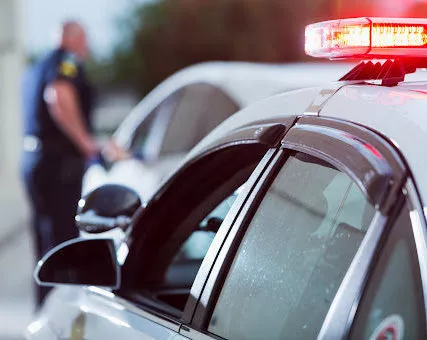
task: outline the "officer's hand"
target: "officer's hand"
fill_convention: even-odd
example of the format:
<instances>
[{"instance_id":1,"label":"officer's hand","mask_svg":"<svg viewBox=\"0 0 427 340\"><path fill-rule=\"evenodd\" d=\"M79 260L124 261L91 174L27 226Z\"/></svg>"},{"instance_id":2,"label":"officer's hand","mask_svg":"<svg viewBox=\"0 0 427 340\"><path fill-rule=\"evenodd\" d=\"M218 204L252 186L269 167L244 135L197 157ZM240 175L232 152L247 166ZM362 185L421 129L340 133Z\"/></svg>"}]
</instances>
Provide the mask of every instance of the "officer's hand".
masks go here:
<instances>
[{"instance_id":1,"label":"officer's hand","mask_svg":"<svg viewBox=\"0 0 427 340\"><path fill-rule=\"evenodd\" d=\"M106 145L102 151L102 155L110 162L114 162L122 160L131 158L132 155L126 150L122 147L117 144L112 138Z\"/></svg>"},{"instance_id":2,"label":"officer's hand","mask_svg":"<svg viewBox=\"0 0 427 340\"><path fill-rule=\"evenodd\" d=\"M101 153L99 152L91 157L86 159L86 169L94 165L100 165L104 168L108 168L108 164Z\"/></svg>"}]
</instances>

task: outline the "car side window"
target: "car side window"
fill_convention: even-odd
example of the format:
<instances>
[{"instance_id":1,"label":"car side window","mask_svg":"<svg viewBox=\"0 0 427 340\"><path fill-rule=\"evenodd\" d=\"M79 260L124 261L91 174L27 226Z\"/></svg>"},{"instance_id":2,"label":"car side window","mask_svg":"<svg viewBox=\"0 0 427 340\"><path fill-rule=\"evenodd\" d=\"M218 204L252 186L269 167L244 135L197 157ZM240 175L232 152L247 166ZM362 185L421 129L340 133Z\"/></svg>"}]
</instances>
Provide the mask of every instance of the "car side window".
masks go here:
<instances>
[{"instance_id":1,"label":"car side window","mask_svg":"<svg viewBox=\"0 0 427 340\"><path fill-rule=\"evenodd\" d=\"M136 154L143 156L144 148L147 141L148 136L153 123L156 110L155 111L149 114L141 123L136 130L131 144L131 150Z\"/></svg>"},{"instance_id":2,"label":"car side window","mask_svg":"<svg viewBox=\"0 0 427 340\"><path fill-rule=\"evenodd\" d=\"M427 339L426 331L424 303L419 266L408 206L405 205L393 226L374 268L373 273L363 296L352 328L351 339Z\"/></svg>"},{"instance_id":3,"label":"car side window","mask_svg":"<svg viewBox=\"0 0 427 340\"><path fill-rule=\"evenodd\" d=\"M355 254L367 231L375 211L372 205L367 201L358 187L347 175L320 159L301 153L297 153L289 157L268 190L254 215L242 240L229 270L213 311L207 331L219 336L231 339L258 339L262 338L275 339L315 338L320 330L329 308Z\"/></svg>"},{"instance_id":4,"label":"car side window","mask_svg":"<svg viewBox=\"0 0 427 340\"><path fill-rule=\"evenodd\" d=\"M149 297L151 303L155 303L157 308L162 309L167 308L168 312L177 315L183 311L195 278L209 247L241 188L270 148L258 142L228 145L208 153L194 161L175 175L158 194L158 198L151 200L135 226L132 236L134 240L125 264L135 268L129 272L132 289L130 298L136 301Z\"/></svg>"},{"instance_id":5,"label":"car side window","mask_svg":"<svg viewBox=\"0 0 427 340\"><path fill-rule=\"evenodd\" d=\"M170 118L161 148L160 155L164 155L178 153L183 153L188 151L193 147L206 135L219 124L238 110L238 106L220 89L208 84L204 84L200 83L187 86L183 89L181 100L174 113Z\"/></svg>"},{"instance_id":6,"label":"car side window","mask_svg":"<svg viewBox=\"0 0 427 340\"><path fill-rule=\"evenodd\" d=\"M220 226L224 220L228 212L231 208L240 190L240 188L223 201L209 213L192 233L182 246L175 258L174 263L179 261L188 260L203 260Z\"/></svg>"},{"instance_id":7,"label":"car side window","mask_svg":"<svg viewBox=\"0 0 427 340\"><path fill-rule=\"evenodd\" d=\"M131 148L134 154L138 155L145 158L156 158L156 154L159 152L169 120L173 116L175 111L178 106L181 97L182 91L178 90L170 95L165 99L148 115L145 118L137 128L132 139Z\"/></svg>"}]
</instances>

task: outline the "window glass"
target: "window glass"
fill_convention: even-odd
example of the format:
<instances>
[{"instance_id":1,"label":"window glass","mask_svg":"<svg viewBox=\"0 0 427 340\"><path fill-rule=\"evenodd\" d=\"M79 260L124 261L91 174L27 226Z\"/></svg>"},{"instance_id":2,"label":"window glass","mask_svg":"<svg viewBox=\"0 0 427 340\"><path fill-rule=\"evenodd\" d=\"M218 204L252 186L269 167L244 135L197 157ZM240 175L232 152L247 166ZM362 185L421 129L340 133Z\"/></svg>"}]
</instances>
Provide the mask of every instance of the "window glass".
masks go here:
<instances>
[{"instance_id":1,"label":"window glass","mask_svg":"<svg viewBox=\"0 0 427 340\"><path fill-rule=\"evenodd\" d=\"M361 301L360 307L354 323L351 339L423 339L427 338L425 330L425 313L423 305L423 296L415 243L414 241L408 207L405 206L395 224L377 263L365 294Z\"/></svg>"},{"instance_id":2,"label":"window glass","mask_svg":"<svg viewBox=\"0 0 427 340\"><path fill-rule=\"evenodd\" d=\"M367 202L359 189L348 176L317 158L298 153L288 159L272 184L256 212L240 245L223 286L209 324L209 331L224 338L235 339L276 339L315 338L319 331L332 301L345 274L367 230L374 213L373 207Z\"/></svg>"},{"instance_id":3,"label":"window glass","mask_svg":"<svg viewBox=\"0 0 427 340\"><path fill-rule=\"evenodd\" d=\"M211 212L206 216L200 224L193 232L183 245L175 258L174 263L179 261L188 260L203 260L219 228L233 204L240 190L240 188L222 202Z\"/></svg>"},{"instance_id":4,"label":"window glass","mask_svg":"<svg viewBox=\"0 0 427 340\"><path fill-rule=\"evenodd\" d=\"M135 132L132 142L132 149L133 153L149 159L156 159L162 144L165 132L167 128L168 122L173 115L179 103L182 91L177 91L170 95L157 106L141 123Z\"/></svg>"},{"instance_id":5,"label":"window glass","mask_svg":"<svg viewBox=\"0 0 427 340\"><path fill-rule=\"evenodd\" d=\"M189 151L195 145L216 126L238 110L238 107L233 103L231 99L220 90L208 84L195 84L187 86L184 90L180 103L175 112L170 118L160 153L160 154L181 153Z\"/></svg>"},{"instance_id":6,"label":"window glass","mask_svg":"<svg viewBox=\"0 0 427 340\"><path fill-rule=\"evenodd\" d=\"M136 294L132 299L149 296L151 301L160 302L157 308L172 307L178 313L183 310L198 271L219 227L232 206L240 189L245 183L269 148L255 143L228 146L205 155L178 172L162 189L148 205L134 227L134 240L125 264L135 268L130 279L133 285L131 294Z\"/></svg>"},{"instance_id":7,"label":"window glass","mask_svg":"<svg viewBox=\"0 0 427 340\"><path fill-rule=\"evenodd\" d=\"M135 132L132 142L132 144L131 148L134 153L143 156L144 150L150 129L151 129L155 114L156 113L152 113L147 116L139 126Z\"/></svg>"}]
</instances>

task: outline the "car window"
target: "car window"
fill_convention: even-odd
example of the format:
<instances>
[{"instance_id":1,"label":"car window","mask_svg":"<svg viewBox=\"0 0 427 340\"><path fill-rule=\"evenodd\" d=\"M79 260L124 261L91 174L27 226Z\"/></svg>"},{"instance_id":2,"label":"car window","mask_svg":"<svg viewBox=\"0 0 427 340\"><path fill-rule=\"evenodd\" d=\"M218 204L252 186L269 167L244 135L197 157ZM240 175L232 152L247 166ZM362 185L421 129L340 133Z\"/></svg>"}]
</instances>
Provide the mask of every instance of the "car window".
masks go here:
<instances>
[{"instance_id":1,"label":"car window","mask_svg":"<svg viewBox=\"0 0 427 340\"><path fill-rule=\"evenodd\" d=\"M209 332L228 339L296 339L316 338L333 299L366 232L374 214L374 208L367 201L358 187L347 175L319 159L297 152L287 160L266 194L253 217L243 238L232 263L213 311L208 328Z\"/></svg>"},{"instance_id":2,"label":"car window","mask_svg":"<svg viewBox=\"0 0 427 340\"><path fill-rule=\"evenodd\" d=\"M149 159L156 158L162 143L166 129L168 125L168 122L173 115L180 102L182 91L178 90L165 99L148 115L143 120L136 130L133 137L131 147L133 153L143 158L147 158Z\"/></svg>"},{"instance_id":3,"label":"car window","mask_svg":"<svg viewBox=\"0 0 427 340\"><path fill-rule=\"evenodd\" d=\"M231 145L214 151L198 159L176 175L147 206L143 214L134 226L135 231L132 237L134 241L125 264L133 267L131 282L135 288L133 293L167 305L171 307L168 311L177 315L183 310L198 271L209 247L215 236L216 232L233 204L239 191L268 150L267 146L255 143Z\"/></svg>"},{"instance_id":4,"label":"car window","mask_svg":"<svg viewBox=\"0 0 427 340\"><path fill-rule=\"evenodd\" d=\"M394 225L379 258L360 304L351 335L351 339L423 339L427 338L426 332L424 302L415 242L413 236L409 208L405 205Z\"/></svg>"},{"instance_id":5,"label":"car window","mask_svg":"<svg viewBox=\"0 0 427 340\"><path fill-rule=\"evenodd\" d=\"M221 90L211 85L205 84L195 84L185 87L179 105L174 113L170 118L160 152L161 155L176 153L183 153L188 151L193 147L216 126L238 110L238 106Z\"/></svg>"},{"instance_id":6,"label":"car window","mask_svg":"<svg viewBox=\"0 0 427 340\"><path fill-rule=\"evenodd\" d=\"M187 260L203 260L219 228L233 204L243 186L237 190L223 201L201 221L200 225L196 228L182 246L175 258L174 263Z\"/></svg>"},{"instance_id":7,"label":"car window","mask_svg":"<svg viewBox=\"0 0 427 340\"><path fill-rule=\"evenodd\" d=\"M150 113L142 122L138 127L135 132L132 142L131 147L131 149L134 153L143 157L144 149L147 141L148 135L153 123L156 110L153 111L155 112Z\"/></svg>"}]
</instances>

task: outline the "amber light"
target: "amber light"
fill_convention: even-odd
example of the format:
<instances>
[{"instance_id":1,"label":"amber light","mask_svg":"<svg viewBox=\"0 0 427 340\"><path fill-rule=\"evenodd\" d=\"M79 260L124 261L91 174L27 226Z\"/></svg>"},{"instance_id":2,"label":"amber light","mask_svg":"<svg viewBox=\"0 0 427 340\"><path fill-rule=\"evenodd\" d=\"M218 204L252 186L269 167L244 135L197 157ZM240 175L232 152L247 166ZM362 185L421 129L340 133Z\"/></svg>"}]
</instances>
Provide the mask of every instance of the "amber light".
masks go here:
<instances>
[{"instance_id":1,"label":"amber light","mask_svg":"<svg viewBox=\"0 0 427 340\"><path fill-rule=\"evenodd\" d=\"M335 33L332 37L331 47L360 47L358 46L369 47L370 45L370 25L351 25L349 26L344 26L335 32Z\"/></svg>"},{"instance_id":2,"label":"amber light","mask_svg":"<svg viewBox=\"0 0 427 340\"><path fill-rule=\"evenodd\" d=\"M381 24L373 24L372 29L372 47L412 47L423 46L427 44L427 34L425 28L425 26L421 25L416 26L412 25L395 25L389 24L385 25Z\"/></svg>"},{"instance_id":3,"label":"amber light","mask_svg":"<svg viewBox=\"0 0 427 340\"><path fill-rule=\"evenodd\" d=\"M357 18L353 19L348 19L327 21L307 26L305 33L306 37L305 48L307 54L316 57L343 58L348 57L385 56L427 56L427 51L423 48L427 46L427 19L376 18Z\"/></svg>"}]
</instances>

